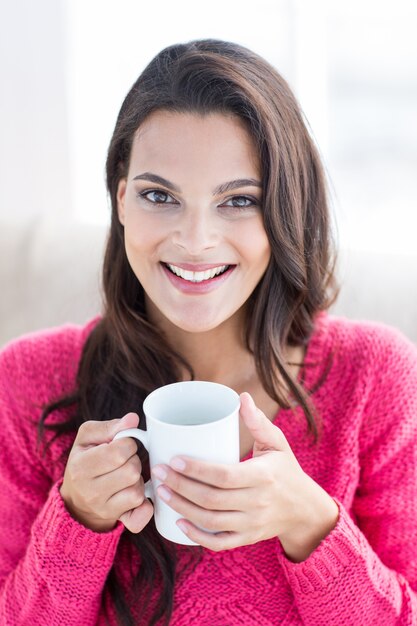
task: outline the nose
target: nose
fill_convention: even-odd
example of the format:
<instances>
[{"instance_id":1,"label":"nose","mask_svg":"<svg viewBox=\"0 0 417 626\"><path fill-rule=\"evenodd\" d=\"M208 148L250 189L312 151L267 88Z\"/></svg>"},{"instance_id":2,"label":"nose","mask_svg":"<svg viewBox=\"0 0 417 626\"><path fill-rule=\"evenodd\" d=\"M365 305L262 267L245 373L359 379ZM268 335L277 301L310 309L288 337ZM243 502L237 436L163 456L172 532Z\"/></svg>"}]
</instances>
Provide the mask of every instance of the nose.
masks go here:
<instances>
[{"instance_id":1,"label":"nose","mask_svg":"<svg viewBox=\"0 0 417 626\"><path fill-rule=\"evenodd\" d=\"M210 215L208 211L197 209L199 210L190 210L183 213L177 223L173 236L173 241L175 245L184 250L191 256L198 256L204 251L214 247L218 244L220 235L218 225L214 216Z\"/></svg>"}]
</instances>

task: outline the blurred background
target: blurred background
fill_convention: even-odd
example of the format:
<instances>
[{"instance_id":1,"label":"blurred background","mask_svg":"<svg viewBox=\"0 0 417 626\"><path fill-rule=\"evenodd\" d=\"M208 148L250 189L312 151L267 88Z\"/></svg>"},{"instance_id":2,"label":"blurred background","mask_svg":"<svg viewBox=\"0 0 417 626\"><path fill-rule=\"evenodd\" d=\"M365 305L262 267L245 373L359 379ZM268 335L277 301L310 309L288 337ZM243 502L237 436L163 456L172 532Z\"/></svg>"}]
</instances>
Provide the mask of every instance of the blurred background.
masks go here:
<instances>
[{"instance_id":1,"label":"blurred background","mask_svg":"<svg viewBox=\"0 0 417 626\"><path fill-rule=\"evenodd\" d=\"M284 75L296 93L326 166L339 245L362 267L363 253L381 255L387 260L383 274L376 260L369 281L385 283L394 259L402 258L400 275L389 279L404 284L404 309L412 292L417 301L415 274L406 274L407 267L417 267L417 46L415 36L417 25L417 3L413 0L339 0L260 0L256 2L213 0L206 3L185 1L144 3L137 0L0 0L0 225L2 310L0 340L62 319L51 314L51 309L62 309L62 318L72 316L48 291L54 284L63 291L62 283L86 269L86 260L74 252L80 233L96 262L102 250L103 235L110 215L104 182L105 155L119 107L131 84L156 53L168 44L206 37L227 39L243 44L264 56ZM42 265L55 265L53 243L73 236L73 247L62 262L62 276L48 277ZM27 322L27 308L43 307L44 316ZM370 315L378 315L380 303L375 300ZM397 320L383 314L381 319L397 324ZM90 303L81 319L95 306ZM38 228L38 239L34 242L32 236Z\"/></svg>"}]
</instances>

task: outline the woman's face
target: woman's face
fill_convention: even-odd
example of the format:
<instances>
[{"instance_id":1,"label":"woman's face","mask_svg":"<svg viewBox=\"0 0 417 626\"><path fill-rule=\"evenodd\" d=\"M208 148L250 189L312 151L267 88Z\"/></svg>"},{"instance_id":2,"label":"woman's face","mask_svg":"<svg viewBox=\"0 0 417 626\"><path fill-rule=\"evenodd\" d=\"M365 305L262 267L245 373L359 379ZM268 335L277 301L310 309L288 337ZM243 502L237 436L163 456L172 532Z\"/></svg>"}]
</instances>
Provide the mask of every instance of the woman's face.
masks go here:
<instances>
[{"instance_id":1,"label":"woman's face","mask_svg":"<svg viewBox=\"0 0 417 626\"><path fill-rule=\"evenodd\" d=\"M124 227L126 252L130 265L145 291L149 318L166 325L166 320L187 332L201 332L212 330L235 316L242 308L265 272L270 258L270 249L261 214L261 166L252 139L239 118L218 113L203 115L157 111L148 117L135 135L127 178L120 181L117 194L119 218Z\"/></svg>"}]
</instances>

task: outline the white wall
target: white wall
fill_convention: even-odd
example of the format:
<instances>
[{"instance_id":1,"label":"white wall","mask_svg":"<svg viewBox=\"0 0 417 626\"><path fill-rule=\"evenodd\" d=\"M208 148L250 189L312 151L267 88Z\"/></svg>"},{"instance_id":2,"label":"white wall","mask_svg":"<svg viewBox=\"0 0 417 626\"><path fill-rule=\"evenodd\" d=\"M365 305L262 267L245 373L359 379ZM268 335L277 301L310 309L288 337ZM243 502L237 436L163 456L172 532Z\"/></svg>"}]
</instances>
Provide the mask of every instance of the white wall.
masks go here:
<instances>
[{"instance_id":1,"label":"white wall","mask_svg":"<svg viewBox=\"0 0 417 626\"><path fill-rule=\"evenodd\" d=\"M346 247L417 251L414 234L417 229L417 59L414 36L417 28L417 3L413 0L355 0L335 2L328 0L281 0L235 1L215 0L197 4L184 0L143 3L136 0L0 0L0 215L26 216L46 212L71 214L83 220L107 222L108 212L104 181L105 154L121 100L142 69L161 48L172 43L202 37L227 38L251 47L272 62L287 78L297 94L322 153L333 189L333 204L339 226L339 239Z\"/></svg>"},{"instance_id":2,"label":"white wall","mask_svg":"<svg viewBox=\"0 0 417 626\"><path fill-rule=\"evenodd\" d=\"M228 39L253 47L278 65L285 74L293 74L293 35L291 7L293 0L258 0L255 7L250 1L230 2L219 0L194 3L182 0L174 2L159 2L147 5L136 0L119 0L115 2L99 2L86 2L82 0L70 0L66 3L69 38L69 79L72 162L74 166L74 209L79 218L101 221L106 218L106 196L103 182L106 151L121 103L130 87L147 64L162 48L173 43L208 37Z\"/></svg>"},{"instance_id":3,"label":"white wall","mask_svg":"<svg viewBox=\"0 0 417 626\"><path fill-rule=\"evenodd\" d=\"M389 252L417 252L416 237L417 223L417 3L413 0L399 0L394 3L387 0L352 0L330 4L327 19L328 79L329 169L335 192L335 197L341 234L349 246L364 249L383 249Z\"/></svg>"},{"instance_id":4,"label":"white wall","mask_svg":"<svg viewBox=\"0 0 417 626\"><path fill-rule=\"evenodd\" d=\"M68 122L69 101L67 91L66 44L66 29L63 18L64 0L0 0L0 215L23 218L46 211L67 214L73 210L70 158L69 153Z\"/></svg>"}]
</instances>

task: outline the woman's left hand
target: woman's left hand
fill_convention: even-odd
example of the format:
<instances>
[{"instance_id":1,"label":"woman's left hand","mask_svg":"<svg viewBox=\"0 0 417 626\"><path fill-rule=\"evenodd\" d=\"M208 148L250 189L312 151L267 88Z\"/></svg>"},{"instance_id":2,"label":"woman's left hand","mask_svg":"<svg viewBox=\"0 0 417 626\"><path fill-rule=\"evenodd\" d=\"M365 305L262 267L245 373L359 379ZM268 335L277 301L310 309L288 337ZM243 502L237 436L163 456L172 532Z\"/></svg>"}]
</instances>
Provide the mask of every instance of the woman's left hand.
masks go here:
<instances>
[{"instance_id":1,"label":"woman's left hand","mask_svg":"<svg viewBox=\"0 0 417 626\"><path fill-rule=\"evenodd\" d=\"M282 431L271 423L268 419L255 405L249 393L242 393L240 416L254 439L253 458L235 465L213 464L185 457L177 457L171 461L170 466L158 466L153 468L153 475L164 483L158 487L158 496L183 517L177 523L190 539L207 548L217 551L255 543L273 537L278 537L288 558L296 562L304 561L337 524L339 512L336 502L310 477L301 468Z\"/></svg>"}]
</instances>

